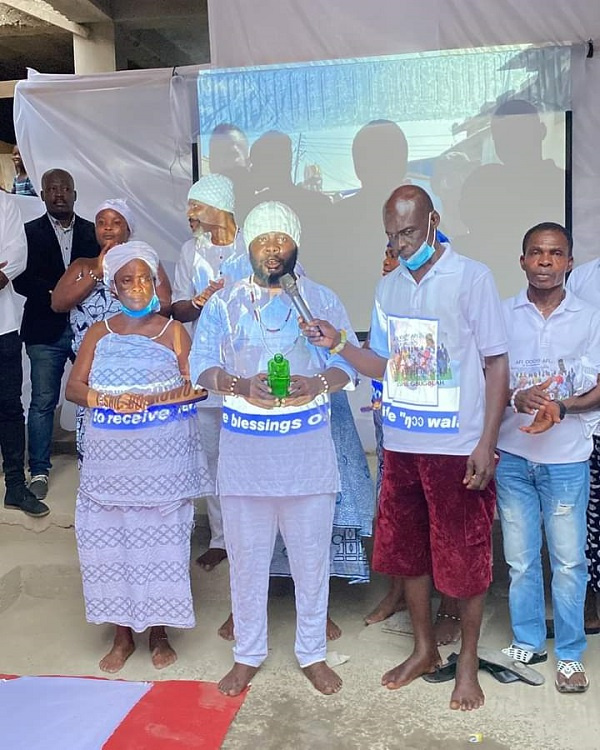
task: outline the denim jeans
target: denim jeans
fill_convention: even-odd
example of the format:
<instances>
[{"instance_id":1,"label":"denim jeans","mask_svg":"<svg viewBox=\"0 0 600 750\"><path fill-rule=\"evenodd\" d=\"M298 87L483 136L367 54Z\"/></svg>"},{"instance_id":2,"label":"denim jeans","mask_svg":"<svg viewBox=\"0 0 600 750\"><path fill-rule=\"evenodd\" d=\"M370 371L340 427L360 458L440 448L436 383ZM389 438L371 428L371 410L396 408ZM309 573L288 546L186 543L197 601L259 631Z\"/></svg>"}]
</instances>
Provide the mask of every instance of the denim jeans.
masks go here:
<instances>
[{"instance_id":1,"label":"denim jeans","mask_svg":"<svg viewBox=\"0 0 600 750\"><path fill-rule=\"evenodd\" d=\"M53 430L54 414L59 399L61 382L66 362L72 355L71 345L73 336L69 325L60 338L52 344L27 344L26 350L31 366L31 402L28 415L28 442L29 466L31 475L48 474L51 467L50 458L51 443Z\"/></svg>"},{"instance_id":2,"label":"denim jeans","mask_svg":"<svg viewBox=\"0 0 600 750\"><path fill-rule=\"evenodd\" d=\"M22 367L22 343L17 330L0 336L0 450L2 454L6 488L21 486L25 484L24 467L25 437L25 424L21 396L23 376Z\"/></svg>"},{"instance_id":3,"label":"denim jeans","mask_svg":"<svg viewBox=\"0 0 600 750\"><path fill-rule=\"evenodd\" d=\"M586 646L584 627L584 606L587 577L587 567L585 555L586 533L586 512L589 495L589 465L587 461L567 464L540 464L503 451L496 471L497 503L502 527L505 557L510 569L509 603L514 645L527 650L539 652L544 650L546 637L544 591L541 554L543 521L549 553L552 576L551 588L555 630L555 654L557 659L579 661Z\"/></svg>"}]
</instances>

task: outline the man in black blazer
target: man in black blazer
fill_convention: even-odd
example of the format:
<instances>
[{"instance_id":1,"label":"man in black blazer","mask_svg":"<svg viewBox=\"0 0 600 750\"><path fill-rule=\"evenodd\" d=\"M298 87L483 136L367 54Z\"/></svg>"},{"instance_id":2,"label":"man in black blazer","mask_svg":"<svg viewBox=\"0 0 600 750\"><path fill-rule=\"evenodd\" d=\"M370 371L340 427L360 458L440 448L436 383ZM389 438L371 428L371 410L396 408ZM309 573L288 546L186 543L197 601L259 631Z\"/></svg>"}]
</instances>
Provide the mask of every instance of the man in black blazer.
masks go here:
<instances>
[{"instance_id":1,"label":"man in black blazer","mask_svg":"<svg viewBox=\"0 0 600 750\"><path fill-rule=\"evenodd\" d=\"M99 253L94 224L74 214L73 208L77 196L72 175L61 169L53 169L43 174L40 197L46 205L47 213L25 225L28 249L26 270L14 280L14 290L26 297L21 332L31 367L31 401L28 417L28 448L31 479L30 490L40 500L47 495L54 413L59 399L61 381L67 359L72 357L72 334L68 313L55 313L51 308L51 294L56 284L72 261L81 257L94 258Z\"/></svg>"}]
</instances>

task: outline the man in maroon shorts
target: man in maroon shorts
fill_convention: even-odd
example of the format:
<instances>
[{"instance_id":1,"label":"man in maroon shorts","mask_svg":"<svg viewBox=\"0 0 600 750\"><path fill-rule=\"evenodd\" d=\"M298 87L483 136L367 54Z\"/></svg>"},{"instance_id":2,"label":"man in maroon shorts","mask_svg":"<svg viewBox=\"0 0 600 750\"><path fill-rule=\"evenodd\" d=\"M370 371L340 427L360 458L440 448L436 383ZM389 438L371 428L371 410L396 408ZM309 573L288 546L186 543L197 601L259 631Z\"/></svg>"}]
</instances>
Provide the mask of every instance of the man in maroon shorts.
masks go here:
<instances>
[{"instance_id":1,"label":"man in maroon shorts","mask_svg":"<svg viewBox=\"0 0 600 750\"><path fill-rule=\"evenodd\" d=\"M400 266L378 282L371 327L370 349L360 349L346 342L345 333L318 319L303 329L310 342L339 354L366 376L383 380L384 470L372 565L375 571L404 578L405 594L414 629L414 649L409 658L383 676L382 684L392 690L406 685L419 676L434 671L441 661L434 636L430 600L432 581L441 593L459 599L462 645L450 708L470 711L483 705L485 699L477 678L478 663L477 648L485 597L491 578L491 532L495 503L494 491L488 484L494 475L496 438L508 396L509 377L506 338L500 302L490 270L480 263L455 253L448 244L437 241L436 232L440 219L427 192L411 184L394 190L384 207L384 224L391 246L399 251Z\"/></svg>"}]
</instances>

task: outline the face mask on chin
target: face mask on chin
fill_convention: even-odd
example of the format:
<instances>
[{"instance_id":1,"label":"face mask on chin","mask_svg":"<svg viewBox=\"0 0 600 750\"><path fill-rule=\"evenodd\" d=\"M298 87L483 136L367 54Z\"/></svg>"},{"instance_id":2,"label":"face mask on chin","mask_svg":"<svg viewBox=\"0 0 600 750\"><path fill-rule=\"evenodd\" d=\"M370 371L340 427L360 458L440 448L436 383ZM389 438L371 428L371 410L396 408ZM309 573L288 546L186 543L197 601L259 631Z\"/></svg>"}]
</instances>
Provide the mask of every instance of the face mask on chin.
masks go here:
<instances>
[{"instance_id":1,"label":"face mask on chin","mask_svg":"<svg viewBox=\"0 0 600 750\"><path fill-rule=\"evenodd\" d=\"M428 216L427 225L428 226L427 235L424 241L417 251L407 259L400 257L399 259L403 266L410 271L416 271L426 264L432 257L435 252L435 247L428 243L431 216L433 212L430 212ZM435 237L435 227L434 229L434 239Z\"/></svg>"},{"instance_id":2,"label":"face mask on chin","mask_svg":"<svg viewBox=\"0 0 600 750\"><path fill-rule=\"evenodd\" d=\"M140 318L160 310L160 302L155 289L153 295L148 304L143 308L138 310L134 310L125 306L122 302L121 304L121 311L130 318Z\"/></svg>"}]
</instances>

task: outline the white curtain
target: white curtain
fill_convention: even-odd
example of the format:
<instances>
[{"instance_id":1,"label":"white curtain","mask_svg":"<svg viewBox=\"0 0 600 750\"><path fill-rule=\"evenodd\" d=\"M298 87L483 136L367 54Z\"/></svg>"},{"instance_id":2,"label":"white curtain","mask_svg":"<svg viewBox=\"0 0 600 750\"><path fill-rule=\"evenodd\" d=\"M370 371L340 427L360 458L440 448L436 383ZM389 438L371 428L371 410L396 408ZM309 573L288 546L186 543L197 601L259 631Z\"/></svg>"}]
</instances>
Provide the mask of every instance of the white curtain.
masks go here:
<instances>
[{"instance_id":1,"label":"white curtain","mask_svg":"<svg viewBox=\"0 0 600 750\"><path fill-rule=\"evenodd\" d=\"M78 196L75 209L78 214L91 220L97 206L107 197L127 198L137 220L136 236L154 246L168 269L177 258L181 244L190 236L185 214L187 192L192 180L190 151L194 117L197 119L197 107L187 103L190 79L193 88L199 67L185 69L174 76L171 69L142 70L83 76L63 75L44 75L30 70L28 80L19 82L16 87L14 111L17 139L30 176L39 192L42 173L51 168L64 168L74 176Z\"/></svg>"},{"instance_id":2,"label":"white curtain","mask_svg":"<svg viewBox=\"0 0 600 750\"><path fill-rule=\"evenodd\" d=\"M600 122L600 10L598 0L421 0L368 0L264 0L259 4L236 0L208 0L211 57L214 67L229 67L394 54L405 52L464 48L523 43L538 45L575 43L572 78L573 142L573 226L576 264L600 255L596 217L600 216L600 150L597 145ZM590 60L587 56L589 39L596 40L596 53Z\"/></svg>"},{"instance_id":3,"label":"white curtain","mask_svg":"<svg viewBox=\"0 0 600 750\"><path fill-rule=\"evenodd\" d=\"M263 0L259 3L242 0L208 0L211 61L216 68L393 54L406 52L526 43L537 44L561 44L567 42L581 42L600 37L600 13L597 0L452 0L309 0Z\"/></svg>"}]
</instances>

